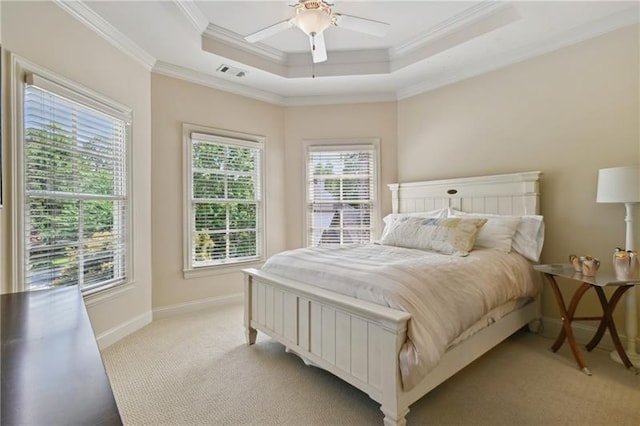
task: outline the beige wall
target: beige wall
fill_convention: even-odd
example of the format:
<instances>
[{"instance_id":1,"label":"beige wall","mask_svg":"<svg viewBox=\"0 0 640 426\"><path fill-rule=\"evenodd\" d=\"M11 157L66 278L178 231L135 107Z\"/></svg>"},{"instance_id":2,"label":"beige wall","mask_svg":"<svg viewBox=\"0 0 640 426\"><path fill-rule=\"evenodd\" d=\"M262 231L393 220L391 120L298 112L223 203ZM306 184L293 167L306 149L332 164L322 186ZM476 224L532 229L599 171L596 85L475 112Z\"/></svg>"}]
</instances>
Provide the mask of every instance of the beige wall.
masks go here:
<instances>
[{"instance_id":1,"label":"beige wall","mask_svg":"<svg viewBox=\"0 0 640 426\"><path fill-rule=\"evenodd\" d=\"M284 108L253 100L157 74L152 74L151 83L152 127L153 148L152 152L153 254L153 308L160 309L210 299L236 295L242 292L242 275L239 271L196 278L183 279L182 234L182 122L239 132L266 136L266 232L267 256L289 248L300 247L302 243L302 195L304 179L302 175L302 140L309 139L376 137L381 139L382 185L395 181L396 103ZM381 189L384 210L389 212L391 200L387 190ZM321 116L321 125L312 127L309 123Z\"/></svg>"},{"instance_id":2,"label":"beige wall","mask_svg":"<svg viewBox=\"0 0 640 426\"><path fill-rule=\"evenodd\" d=\"M134 109L133 171L135 287L120 297L90 306L90 315L98 334L147 314L152 309L241 293L242 276L239 272L189 279L182 277L182 145L181 126L183 122L266 136L267 255L302 245L302 198L303 192L302 141L308 139L376 137L381 139L381 176L382 216L392 208L386 183L531 170L542 170L542 211L546 218L547 238L542 261L563 262L569 253L589 253L608 261L612 248L624 242L623 206L595 204L595 185L598 168L637 163L640 159L638 26L630 27L546 55L399 102L301 107L279 107L160 75L152 74L50 2L2 2L2 47ZM3 292L10 288L10 189L13 171L5 167L5 209L0 210L0 274ZM544 302L545 316L556 316L556 308L547 291ZM5 166L10 152L5 143ZM594 310L594 298L586 310ZM8 116L3 131L8 131Z\"/></svg>"},{"instance_id":3,"label":"beige wall","mask_svg":"<svg viewBox=\"0 0 640 426\"><path fill-rule=\"evenodd\" d=\"M158 74L152 74L152 172L153 283L153 308L160 309L205 299L237 295L242 292L242 274L238 272L217 274L199 278L183 278L182 184L182 122L239 132L266 136L266 232L267 256L289 248L301 247L302 241L302 155L301 144L304 139L375 137L381 140L382 185L396 180L396 103L282 108ZM390 195L383 189L383 207L387 213L390 208ZM309 125L315 121L322 124L318 126Z\"/></svg>"},{"instance_id":4,"label":"beige wall","mask_svg":"<svg viewBox=\"0 0 640 426\"><path fill-rule=\"evenodd\" d=\"M286 170L286 184L285 188L287 211L287 249L301 247L303 243L303 200L304 194L303 141L307 139L338 139L371 137L380 139L380 159L381 169L380 189L382 216L391 211L391 197L386 185L397 181L396 139L397 135L396 101L387 103L294 107L286 108L285 114L286 132L286 150L285 154Z\"/></svg>"},{"instance_id":5,"label":"beige wall","mask_svg":"<svg viewBox=\"0 0 640 426\"><path fill-rule=\"evenodd\" d=\"M89 314L96 334L100 335L115 328L142 318L150 318L151 300L151 276L150 175L150 72L141 65L119 51L53 3L47 2L3 2L1 27L3 48L55 73L71 80L133 109L134 117L132 154L133 158L133 246L134 283L122 295L96 303L95 298L89 298ZM11 254L9 247L11 233L10 216L12 207L10 190L14 177L13 171L9 167L4 172L5 206L1 213L2 225L1 231L3 250L7 255L2 257L2 292L11 290L10 274ZM4 155L7 160L10 155L10 143L5 143ZM8 114L5 123L8 131L10 123ZM6 55L2 65L8 65Z\"/></svg>"},{"instance_id":6,"label":"beige wall","mask_svg":"<svg viewBox=\"0 0 640 426\"><path fill-rule=\"evenodd\" d=\"M403 181L539 170L543 172L541 203L547 230L542 262L565 262L569 253L590 254L601 258L609 268L612 250L625 242L624 206L620 205L604 205L595 203L598 169L640 163L639 106L639 41L638 26L631 26L543 56L398 102L398 178ZM548 290L544 298L544 315L557 317L557 308ZM591 297L588 309L597 312L595 298ZM617 313L618 323L623 329L622 310L621 305Z\"/></svg>"},{"instance_id":7,"label":"beige wall","mask_svg":"<svg viewBox=\"0 0 640 426\"><path fill-rule=\"evenodd\" d=\"M234 295L242 292L242 275L239 271L198 278L183 279L183 224L182 123L188 123L244 133L265 136L266 202L266 254L269 256L285 248L285 201L282 189L284 185L284 115L283 108L195 84L152 73L151 83L152 117L152 171L153 289L153 307L158 308L204 299Z\"/></svg>"}]
</instances>

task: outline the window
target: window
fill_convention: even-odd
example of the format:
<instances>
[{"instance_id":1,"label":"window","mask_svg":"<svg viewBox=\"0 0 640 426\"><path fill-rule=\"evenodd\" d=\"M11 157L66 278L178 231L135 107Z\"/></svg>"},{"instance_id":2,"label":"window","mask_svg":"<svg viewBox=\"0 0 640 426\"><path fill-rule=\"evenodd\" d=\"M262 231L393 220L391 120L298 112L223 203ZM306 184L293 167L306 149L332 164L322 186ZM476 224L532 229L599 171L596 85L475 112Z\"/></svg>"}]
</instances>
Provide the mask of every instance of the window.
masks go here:
<instances>
[{"instance_id":1,"label":"window","mask_svg":"<svg viewBox=\"0 0 640 426\"><path fill-rule=\"evenodd\" d=\"M185 272L214 266L234 264L262 259L263 232L262 171L263 141L258 137L238 134L185 125L184 129L186 144L185 156L188 199L185 203L188 209L184 216L189 219L185 225L188 237L185 246Z\"/></svg>"},{"instance_id":2,"label":"window","mask_svg":"<svg viewBox=\"0 0 640 426\"><path fill-rule=\"evenodd\" d=\"M307 246L343 244L362 244L371 242L374 235L378 208L377 201L377 161L378 143L376 139L367 143L319 145L308 143L306 153L306 232Z\"/></svg>"},{"instance_id":3,"label":"window","mask_svg":"<svg viewBox=\"0 0 640 426\"><path fill-rule=\"evenodd\" d=\"M131 121L131 112L97 97L85 90L38 75L26 73L21 97L23 125L21 130L20 165L22 172L21 193L21 228L23 232L21 260L23 289L28 290L58 286L77 285L86 293L125 283L128 278L128 175L127 152Z\"/></svg>"}]
</instances>

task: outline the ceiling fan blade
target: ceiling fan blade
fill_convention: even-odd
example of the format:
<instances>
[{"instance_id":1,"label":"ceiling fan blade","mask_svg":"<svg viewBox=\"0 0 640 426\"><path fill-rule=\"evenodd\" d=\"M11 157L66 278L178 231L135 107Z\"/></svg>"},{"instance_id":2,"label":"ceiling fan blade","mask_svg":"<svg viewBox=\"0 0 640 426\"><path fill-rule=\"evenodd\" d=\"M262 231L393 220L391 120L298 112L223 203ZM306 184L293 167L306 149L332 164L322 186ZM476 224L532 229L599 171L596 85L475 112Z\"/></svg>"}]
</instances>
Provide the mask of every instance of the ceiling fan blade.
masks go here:
<instances>
[{"instance_id":1,"label":"ceiling fan blade","mask_svg":"<svg viewBox=\"0 0 640 426\"><path fill-rule=\"evenodd\" d=\"M327 60L327 54L325 42L323 32L314 36L309 36L313 61L315 63L323 62Z\"/></svg>"},{"instance_id":2,"label":"ceiling fan blade","mask_svg":"<svg viewBox=\"0 0 640 426\"><path fill-rule=\"evenodd\" d=\"M354 16L336 13L336 26L342 28L351 30L380 37L386 35L387 31L390 26L390 24L383 22L368 19Z\"/></svg>"},{"instance_id":3,"label":"ceiling fan blade","mask_svg":"<svg viewBox=\"0 0 640 426\"><path fill-rule=\"evenodd\" d=\"M292 18L275 24L260 30L245 37L245 40L250 43L254 43L269 37L286 30L293 26Z\"/></svg>"}]
</instances>

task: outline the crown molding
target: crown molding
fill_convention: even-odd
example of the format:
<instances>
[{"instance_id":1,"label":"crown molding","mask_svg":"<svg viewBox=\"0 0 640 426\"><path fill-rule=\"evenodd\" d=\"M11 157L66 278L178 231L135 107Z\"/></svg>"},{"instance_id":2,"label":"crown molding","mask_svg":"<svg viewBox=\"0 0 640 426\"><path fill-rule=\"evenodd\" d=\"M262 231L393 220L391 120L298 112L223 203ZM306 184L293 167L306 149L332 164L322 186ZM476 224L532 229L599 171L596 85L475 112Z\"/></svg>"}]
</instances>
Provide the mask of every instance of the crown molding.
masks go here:
<instances>
[{"instance_id":1,"label":"crown molding","mask_svg":"<svg viewBox=\"0 0 640 426\"><path fill-rule=\"evenodd\" d=\"M249 67L256 68L287 79L308 78L314 73L310 54L306 52L292 53L288 54L259 43L248 43L240 35L220 27L210 24L202 37L202 49L208 52ZM390 74L390 65L387 49L371 49L362 51L337 51L329 53L331 60L326 62L315 64L315 74L323 77L334 76Z\"/></svg>"},{"instance_id":2,"label":"crown molding","mask_svg":"<svg viewBox=\"0 0 640 426\"><path fill-rule=\"evenodd\" d=\"M189 69L161 61L157 61L151 72L175 78L238 95L281 106L285 104L285 98L279 95L224 80L211 75Z\"/></svg>"},{"instance_id":3,"label":"crown molding","mask_svg":"<svg viewBox=\"0 0 640 426\"><path fill-rule=\"evenodd\" d=\"M381 93L365 94L339 95L315 96L287 97L284 100L284 106L309 106L330 105L347 104L370 103L393 102L397 101L397 97L395 92L379 92Z\"/></svg>"},{"instance_id":4,"label":"crown molding","mask_svg":"<svg viewBox=\"0 0 640 426\"><path fill-rule=\"evenodd\" d=\"M493 15L502 12L506 9L514 10L513 5L507 3L495 2L480 2L445 20L421 34L397 46L389 48L389 56L392 60L401 59L411 53L423 47L448 34L474 22L488 18Z\"/></svg>"},{"instance_id":5,"label":"crown molding","mask_svg":"<svg viewBox=\"0 0 640 426\"><path fill-rule=\"evenodd\" d=\"M520 18L512 4L491 1L478 3L464 10L417 37L399 46L386 49L339 51L329 51L330 62L316 64L316 74L324 76L346 76L355 75L390 74L480 35L512 22ZM286 53L261 43L249 43L239 34L210 23L202 36L202 48L206 51L285 78L305 78L312 73L308 53Z\"/></svg>"},{"instance_id":6,"label":"crown molding","mask_svg":"<svg viewBox=\"0 0 640 426\"><path fill-rule=\"evenodd\" d=\"M151 70L156 62L155 58L133 42L126 36L97 14L81 0L71 2L60 0L52 0L55 4L109 42L115 47L132 58L143 65L146 69Z\"/></svg>"},{"instance_id":7,"label":"crown molding","mask_svg":"<svg viewBox=\"0 0 640 426\"><path fill-rule=\"evenodd\" d=\"M302 53L290 54L290 59L286 68L287 73L284 77L293 79L298 78L308 78L313 74L315 69L315 75L319 77L346 76L387 75L391 72L390 63L387 54L387 49L371 49L369 50L363 50L339 51L329 52L329 61L318 63L313 66L310 53Z\"/></svg>"},{"instance_id":8,"label":"crown molding","mask_svg":"<svg viewBox=\"0 0 640 426\"><path fill-rule=\"evenodd\" d=\"M430 80L426 82L402 88L397 91L397 100L403 100L424 93L467 79L477 76L556 51L563 48L600 36L624 27L637 24L640 20L640 15L629 13L629 10L624 10L608 16L596 22L589 23L564 32L548 42L526 46L503 54L498 58L491 58L481 62L472 67L456 72L448 74L442 78Z\"/></svg>"},{"instance_id":9,"label":"crown molding","mask_svg":"<svg viewBox=\"0 0 640 426\"><path fill-rule=\"evenodd\" d=\"M432 57L462 44L468 42L521 19L521 14L510 4L506 6L491 7L488 14L486 8L478 9L473 9L473 19L469 19L470 13L459 15L466 17L456 19L457 24L441 26L439 31L433 32L431 37L424 39L420 45L413 45L410 51L404 49L404 54L393 58L391 71L397 71L417 63L427 60ZM481 16L477 11L482 10Z\"/></svg>"},{"instance_id":10,"label":"crown molding","mask_svg":"<svg viewBox=\"0 0 640 426\"><path fill-rule=\"evenodd\" d=\"M306 106L321 105L344 104L389 102L398 100L394 92L385 92L370 94L361 94L341 95L286 97L234 83L203 73L160 61L158 61L151 72L216 89L230 93L280 106Z\"/></svg>"},{"instance_id":11,"label":"crown molding","mask_svg":"<svg viewBox=\"0 0 640 426\"><path fill-rule=\"evenodd\" d=\"M210 23L206 16L197 5L193 0L172 0L178 8L186 17L199 34L202 34L207 28Z\"/></svg>"},{"instance_id":12,"label":"crown molding","mask_svg":"<svg viewBox=\"0 0 640 426\"><path fill-rule=\"evenodd\" d=\"M288 63L289 55L286 53L261 43L249 43L240 35L234 32L212 24L208 24L203 34L203 38L208 38L212 40L243 51L252 54L256 55L273 62L283 65Z\"/></svg>"},{"instance_id":13,"label":"crown molding","mask_svg":"<svg viewBox=\"0 0 640 426\"><path fill-rule=\"evenodd\" d=\"M454 83L534 58L639 22L640 16L626 9L599 20L564 32L553 39L541 44L532 44L477 63L472 66L417 84L403 87L394 92L385 92L366 94L289 97L227 81L221 78L157 60L88 7L83 0L74 1L52 0L58 6L150 71L279 106L298 106L398 101ZM508 10L513 6L498 2L482 2L451 18L422 35L394 48L360 52L334 52L336 64L316 64L317 76L332 75L393 74L397 69L392 67L398 60L414 54L452 33L477 22ZM308 54L287 54L260 43L250 44L242 36L209 23L193 0L172 0L178 9L182 11L196 29L206 27L202 35L203 43L208 38L231 48L242 50L246 54L259 56L277 66L287 68L286 78L308 77L311 66L308 62L305 69L304 60L308 61Z\"/></svg>"}]
</instances>

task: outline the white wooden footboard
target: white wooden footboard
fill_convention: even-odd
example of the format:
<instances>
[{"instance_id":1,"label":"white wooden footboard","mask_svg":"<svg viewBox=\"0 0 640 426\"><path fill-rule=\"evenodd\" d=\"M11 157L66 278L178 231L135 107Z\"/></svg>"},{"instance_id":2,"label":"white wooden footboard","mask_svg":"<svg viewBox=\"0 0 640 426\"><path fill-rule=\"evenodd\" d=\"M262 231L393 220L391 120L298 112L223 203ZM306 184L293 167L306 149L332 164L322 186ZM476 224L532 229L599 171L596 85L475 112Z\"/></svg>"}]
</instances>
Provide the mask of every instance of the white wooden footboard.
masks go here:
<instances>
[{"instance_id":1,"label":"white wooden footboard","mask_svg":"<svg viewBox=\"0 0 640 426\"><path fill-rule=\"evenodd\" d=\"M366 302L271 275L255 269L246 269L245 274L245 321L247 344L254 344L257 329L274 338L304 359L306 363L321 367L366 393L374 400L380 403L385 425L404 425L410 405L441 383L522 327L540 319L540 297L477 333L445 353L438 364L424 379L408 392L402 391L398 355L406 337L406 329L410 314Z\"/></svg>"},{"instance_id":2,"label":"white wooden footboard","mask_svg":"<svg viewBox=\"0 0 640 426\"><path fill-rule=\"evenodd\" d=\"M247 269L245 273L245 325L248 344L254 344L257 329L274 338L307 361L328 371L363 391L380 404L385 417L385 425L404 425L409 405L400 403L402 390L398 361L398 353L406 338L407 322L411 316L407 313L369 303L317 288L274 277L257 269Z\"/></svg>"},{"instance_id":3,"label":"white wooden footboard","mask_svg":"<svg viewBox=\"0 0 640 426\"><path fill-rule=\"evenodd\" d=\"M407 392L402 391L398 357L402 345L405 341L409 314L274 276L255 269L245 271L245 322L247 343L254 344L257 329L276 339L308 362L317 365L365 392L373 399L381 404L385 425L404 425L409 405L528 323L540 319L540 298L483 329L444 354L439 363L420 383ZM468 212L518 215L539 213L539 171L503 175L398 184L391 184L393 213L406 213L442 207L452 207Z\"/></svg>"}]
</instances>

